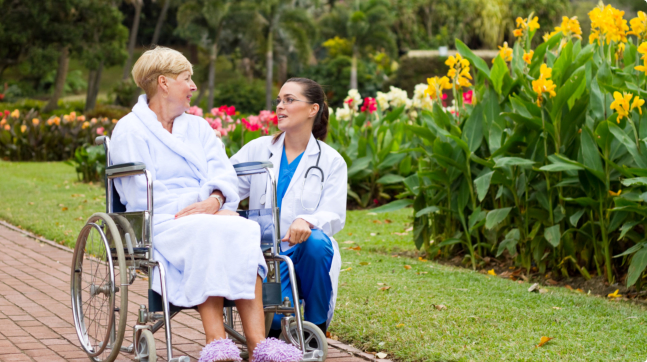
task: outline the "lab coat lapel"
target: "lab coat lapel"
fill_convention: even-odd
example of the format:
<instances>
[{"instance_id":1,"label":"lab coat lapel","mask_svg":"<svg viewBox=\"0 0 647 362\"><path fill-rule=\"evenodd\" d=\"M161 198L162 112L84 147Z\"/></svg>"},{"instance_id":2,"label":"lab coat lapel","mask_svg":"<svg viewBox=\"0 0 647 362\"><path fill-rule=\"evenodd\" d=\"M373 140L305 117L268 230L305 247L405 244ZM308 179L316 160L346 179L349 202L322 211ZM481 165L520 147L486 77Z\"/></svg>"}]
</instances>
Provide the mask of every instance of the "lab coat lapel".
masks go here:
<instances>
[{"instance_id":1,"label":"lab coat lapel","mask_svg":"<svg viewBox=\"0 0 647 362\"><path fill-rule=\"evenodd\" d=\"M279 172L280 168L282 153L284 142L285 133L282 133L279 137L276 142L272 143L270 142L269 149L270 153L270 157L269 161L273 163L273 167L272 171L276 181L278 183ZM265 195L272 195L272 190L271 186L269 182L267 182ZM266 201L265 208L271 208L271 203Z\"/></svg>"},{"instance_id":2,"label":"lab coat lapel","mask_svg":"<svg viewBox=\"0 0 647 362\"><path fill-rule=\"evenodd\" d=\"M319 148L317 147L316 140L311 133L310 139L302 157L293 176L287 189L286 194L290 193L291 190L296 182L303 182L303 178L307 169L311 166L314 166L316 162L316 156L319 152Z\"/></svg>"},{"instance_id":3,"label":"lab coat lapel","mask_svg":"<svg viewBox=\"0 0 647 362\"><path fill-rule=\"evenodd\" d=\"M187 148L183 141L187 127L188 117L185 113L175 119L174 124L174 135L163 128L162 124L157 120L157 116L148 106L146 95L141 95L137 104L133 107L133 111L148 130L156 136L159 140L173 151L184 158L192 167L201 180L206 182L207 174L205 167L206 163L201 160Z\"/></svg>"}]
</instances>

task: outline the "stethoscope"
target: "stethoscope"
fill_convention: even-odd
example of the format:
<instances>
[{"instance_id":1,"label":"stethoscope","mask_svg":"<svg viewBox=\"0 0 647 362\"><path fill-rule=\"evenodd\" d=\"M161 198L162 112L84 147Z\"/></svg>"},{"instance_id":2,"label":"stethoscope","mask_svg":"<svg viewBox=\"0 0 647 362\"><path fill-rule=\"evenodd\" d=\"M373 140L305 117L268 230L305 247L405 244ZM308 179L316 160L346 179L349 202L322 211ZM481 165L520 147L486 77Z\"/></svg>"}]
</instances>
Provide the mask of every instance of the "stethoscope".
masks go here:
<instances>
[{"instance_id":1,"label":"stethoscope","mask_svg":"<svg viewBox=\"0 0 647 362\"><path fill-rule=\"evenodd\" d=\"M316 164L312 166L307 169L303 180L302 189L300 200L302 208L307 211L315 211L319 205L324 184L324 172L319 166L320 157L322 152L321 147L318 140L315 141L319 149L319 155L318 153ZM319 191L319 194L317 198L317 203L314 208L308 208L304 206L303 199L303 194L305 190L305 186L309 172L314 169L319 171L321 175L321 179ZM264 205L265 203L266 196L264 193L260 198L260 204Z\"/></svg>"}]
</instances>

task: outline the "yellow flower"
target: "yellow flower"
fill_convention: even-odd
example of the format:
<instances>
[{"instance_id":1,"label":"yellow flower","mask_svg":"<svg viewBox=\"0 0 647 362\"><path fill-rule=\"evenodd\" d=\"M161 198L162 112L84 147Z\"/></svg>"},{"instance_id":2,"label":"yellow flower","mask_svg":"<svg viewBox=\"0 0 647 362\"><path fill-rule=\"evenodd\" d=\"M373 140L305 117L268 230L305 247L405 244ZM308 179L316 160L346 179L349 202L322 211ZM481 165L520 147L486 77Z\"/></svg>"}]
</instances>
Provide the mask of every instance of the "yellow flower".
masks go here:
<instances>
[{"instance_id":1,"label":"yellow flower","mask_svg":"<svg viewBox=\"0 0 647 362\"><path fill-rule=\"evenodd\" d=\"M20 111L17 109L16 109L9 115L14 118L18 118L20 115Z\"/></svg>"},{"instance_id":2,"label":"yellow flower","mask_svg":"<svg viewBox=\"0 0 647 362\"><path fill-rule=\"evenodd\" d=\"M582 33L579 22L576 17L569 18L563 15L561 26L555 28L555 33L562 31L565 38L574 38L581 39L581 35Z\"/></svg>"},{"instance_id":3,"label":"yellow flower","mask_svg":"<svg viewBox=\"0 0 647 362\"><path fill-rule=\"evenodd\" d=\"M615 57L617 61L618 60L622 59L624 54L625 48L625 43L619 43L617 49L615 53Z\"/></svg>"},{"instance_id":4,"label":"yellow flower","mask_svg":"<svg viewBox=\"0 0 647 362\"><path fill-rule=\"evenodd\" d=\"M523 59L525 63L527 63L529 66L531 63L531 61L534 54L534 52L533 50L529 50L531 51L527 53L524 51Z\"/></svg>"},{"instance_id":5,"label":"yellow flower","mask_svg":"<svg viewBox=\"0 0 647 362\"><path fill-rule=\"evenodd\" d=\"M643 104L644 106L645 100L639 98L639 96L635 96L635 97L631 105L631 108L629 109L633 110L634 108L638 108L639 113L642 115L642 110L641 108Z\"/></svg>"},{"instance_id":6,"label":"yellow flower","mask_svg":"<svg viewBox=\"0 0 647 362\"><path fill-rule=\"evenodd\" d=\"M617 10L610 5L604 6L601 4L588 13L591 21L591 35L589 39L590 43L593 40L598 39L598 43L603 40L608 44L611 42L626 42L627 31L629 28L627 22L624 18L624 11Z\"/></svg>"},{"instance_id":7,"label":"yellow flower","mask_svg":"<svg viewBox=\"0 0 647 362\"><path fill-rule=\"evenodd\" d=\"M609 293L607 297L611 298L615 298L622 297L622 295L617 293L620 291L618 289L613 293Z\"/></svg>"},{"instance_id":8,"label":"yellow flower","mask_svg":"<svg viewBox=\"0 0 647 362\"><path fill-rule=\"evenodd\" d=\"M33 118L32 121L33 125L38 126L40 122L40 120L36 118Z\"/></svg>"},{"instance_id":9,"label":"yellow flower","mask_svg":"<svg viewBox=\"0 0 647 362\"><path fill-rule=\"evenodd\" d=\"M638 46L637 50L640 54L644 54L641 57L641 59L646 60L647 58L647 42L643 42Z\"/></svg>"},{"instance_id":10,"label":"yellow flower","mask_svg":"<svg viewBox=\"0 0 647 362\"><path fill-rule=\"evenodd\" d=\"M518 28L525 29L527 26L525 19L521 18L522 17L517 17L516 20L516 25Z\"/></svg>"},{"instance_id":11,"label":"yellow flower","mask_svg":"<svg viewBox=\"0 0 647 362\"><path fill-rule=\"evenodd\" d=\"M634 67L634 69L645 73L646 76L647 74L647 62L644 62L643 65L637 66Z\"/></svg>"},{"instance_id":12,"label":"yellow flower","mask_svg":"<svg viewBox=\"0 0 647 362\"><path fill-rule=\"evenodd\" d=\"M539 79L532 81L533 90L537 95L537 103L540 107L543 99L543 93L547 93L551 98L556 96L556 91L555 93L556 86L553 81L548 79L552 74L552 68L547 67L546 64L542 64L540 68L540 75Z\"/></svg>"},{"instance_id":13,"label":"yellow flower","mask_svg":"<svg viewBox=\"0 0 647 362\"><path fill-rule=\"evenodd\" d=\"M638 11L638 16L630 21L630 24L633 31L627 32L628 35L631 34L635 35L638 39L640 41L645 38L645 32L647 29L647 16L643 11Z\"/></svg>"},{"instance_id":14,"label":"yellow flower","mask_svg":"<svg viewBox=\"0 0 647 362\"><path fill-rule=\"evenodd\" d=\"M609 195L612 196L619 196L621 194L622 190L618 190L618 192L614 192L611 190L609 190Z\"/></svg>"},{"instance_id":15,"label":"yellow flower","mask_svg":"<svg viewBox=\"0 0 647 362\"><path fill-rule=\"evenodd\" d=\"M21 133L24 133L26 131L27 127L26 125L21 125L20 130L21 128Z\"/></svg>"},{"instance_id":16,"label":"yellow flower","mask_svg":"<svg viewBox=\"0 0 647 362\"><path fill-rule=\"evenodd\" d=\"M499 54L504 61L509 62L512 60L513 51L511 47L510 49L507 42L503 42L503 47L499 46ZM492 62L494 63L494 58Z\"/></svg>"},{"instance_id":17,"label":"yellow flower","mask_svg":"<svg viewBox=\"0 0 647 362\"><path fill-rule=\"evenodd\" d=\"M552 31L554 32L546 33L542 36L542 40L543 39L545 43L546 42L552 38L552 37L558 33L557 31Z\"/></svg>"},{"instance_id":18,"label":"yellow flower","mask_svg":"<svg viewBox=\"0 0 647 362\"><path fill-rule=\"evenodd\" d=\"M456 69L454 68L450 68L450 69L447 74L448 77L453 78L456 76Z\"/></svg>"},{"instance_id":19,"label":"yellow flower","mask_svg":"<svg viewBox=\"0 0 647 362\"><path fill-rule=\"evenodd\" d=\"M464 67L459 75L460 77L464 77L469 79L471 80L472 78L470 72L470 70L467 66L465 69Z\"/></svg>"},{"instance_id":20,"label":"yellow flower","mask_svg":"<svg viewBox=\"0 0 647 362\"><path fill-rule=\"evenodd\" d=\"M443 89L451 89L451 85L448 78L444 76L444 77L440 78L436 77L426 79L428 82L428 86L424 93L428 95L435 100L442 94Z\"/></svg>"},{"instance_id":21,"label":"yellow flower","mask_svg":"<svg viewBox=\"0 0 647 362\"><path fill-rule=\"evenodd\" d=\"M80 115L82 116L79 116L78 115L77 120L81 122L85 121L85 119L86 119L84 115Z\"/></svg>"},{"instance_id":22,"label":"yellow flower","mask_svg":"<svg viewBox=\"0 0 647 362\"><path fill-rule=\"evenodd\" d=\"M82 125L82 129L86 129L90 127L90 123L86 121L86 123L85 121Z\"/></svg>"},{"instance_id":23,"label":"yellow flower","mask_svg":"<svg viewBox=\"0 0 647 362\"><path fill-rule=\"evenodd\" d=\"M516 29L513 31L513 35L516 37L521 37L523 34L523 30L521 29Z\"/></svg>"},{"instance_id":24,"label":"yellow flower","mask_svg":"<svg viewBox=\"0 0 647 362\"><path fill-rule=\"evenodd\" d=\"M532 13L528 18L524 19L519 16L516 20L517 29L515 29L513 33L515 37L522 37L527 32L532 32L540 28L538 21L538 16L531 19Z\"/></svg>"},{"instance_id":25,"label":"yellow flower","mask_svg":"<svg viewBox=\"0 0 647 362\"><path fill-rule=\"evenodd\" d=\"M76 111L75 113L74 111L69 114L69 118L72 122L73 121L76 119Z\"/></svg>"},{"instance_id":26,"label":"yellow flower","mask_svg":"<svg viewBox=\"0 0 647 362\"><path fill-rule=\"evenodd\" d=\"M540 28L540 26L538 22L538 17L536 16L528 23L528 27L531 32L536 30Z\"/></svg>"},{"instance_id":27,"label":"yellow flower","mask_svg":"<svg viewBox=\"0 0 647 362\"><path fill-rule=\"evenodd\" d=\"M616 111L618 114L617 122L619 123L621 119L628 116L630 109L629 102L633 99L633 94L629 93L620 94L617 90L613 95L615 100L611 103L610 108Z\"/></svg>"},{"instance_id":28,"label":"yellow flower","mask_svg":"<svg viewBox=\"0 0 647 362\"><path fill-rule=\"evenodd\" d=\"M455 64L456 64L458 60L453 56L449 56L445 63L445 64L451 68L453 68ZM460 54L457 54L458 57L460 57Z\"/></svg>"},{"instance_id":29,"label":"yellow flower","mask_svg":"<svg viewBox=\"0 0 647 362\"><path fill-rule=\"evenodd\" d=\"M457 82L460 87L470 87L472 84L464 77L458 77L458 81Z\"/></svg>"},{"instance_id":30,"label":"yellow flower","mask_svg":"<svg viewBox=\"0 0 647 362\"><path fill-rule=\"evenodd\" d=\"M542 78L546 79L551 78L552 72L552 68L547 67L547 66L545 63L541 65L540 70L540 78Z\"/></svg>"},{"instance_id":31,"label":"yellow flower","mask_svg":"<svg viewBox=\"0 0 647 362\"><path fill-rule=\"evenodd\" d=\"M600 43L599 40L599 33L596 31L592 30L589 36L589 43L593 43L593 41L597 40L598 44Z\"/></svg>"}]
</instances>

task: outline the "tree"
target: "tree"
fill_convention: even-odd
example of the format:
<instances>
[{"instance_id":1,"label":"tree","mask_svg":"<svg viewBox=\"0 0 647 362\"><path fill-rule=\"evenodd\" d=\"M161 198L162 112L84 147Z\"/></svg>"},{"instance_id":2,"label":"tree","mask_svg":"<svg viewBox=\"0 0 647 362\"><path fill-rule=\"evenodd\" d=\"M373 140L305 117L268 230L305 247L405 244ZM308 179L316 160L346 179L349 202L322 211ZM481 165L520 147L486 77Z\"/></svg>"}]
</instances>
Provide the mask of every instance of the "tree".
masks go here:
<instances>
[{"instance_id":1,"label":"tree","mask_svg":"<svg viewBox=\"0 0 647 362\"><path fill-rule=\"evenodd\" d=\"M170 6L172 0L160 0L164 2L156 25L153 37L151 44L153 45L157 45L158 43L161 32L162 27Z\"/></svg>"},{"instance_id":2,"label":"tree","mask_svg":"<svg viewBox=\"0 0 647 362\"><path fill-rule=\"evenodd\" d=\"M190 0L181 5L178 11L178 34L193 43L204 47L209 50L208 92L207 109L213 108L215 85L216 62L218 54L221 36L223 32L235 18L233 11L234 5L232 0Z\"/></svg>"},{"instance_id":3,"label":"tree","mask_svg":"<svg viewBox=\"0 0 647 362\"><path fill-rule=\"evenodd\" d=\"M89 71L85 110L89 111L95 108L103 68L123 63L127 56L125 48L128 37L128 29L122 25L123 14L115 6L104 0L91 0L81 11L81 23L84 28L84 40L76 51L81 55L82 62Z\"/></svg>"},{"instance_id":4,"label":"tree","mask_svg":"<svg viewBox=\"0 0 647 362\"><path fill-rule=\"evenodd\" d=\"M130 37L128 45L128 53L122 76L122 80L128 79L130 74L130 69L132 61L140 21L142 8L144 4L144 0L126 0L133 5L135 9L135 13L133 23L130 32Z\"/></svg>"},{"instance_id":5,"label":"tree","mask_svg":"<svg viewBox=\"0 0 647 362\"><path fill-rule=\"evenodd\" d=\"M350 81L350 89L357 89L358 85L357 78L357 62L360 57L370 51L384 48L388 53L393 54L395 50L395 44L394 35L391 28L393 21L390 10L390 3L386 0L370 0L359 4L355 10L345 6L338 5L328 14L321 18L322 33L327 39L336 36L348 39L352 44L352 57Z\"/></svg>"},{"instance_id":6,"label":"tree","mask_svg":"<svg viewBox=\"0 0 647 362\"><path fill-rule=\"evenodd\" d=\"M316 30L313 20L303 8L297 8L293 6L291 0L265 0L261 1L254 1L251 7L256 15L253 23L261 27L261 32L264 36L266 64L266 109L271 109L274 59L274 41L278 40L284 43L289 43L289 46L284 46L284 49L293 48L297 53L302 61L307 61L311 53L310 41L310 37L314 37Z\"/></svg>"}]
</instances>

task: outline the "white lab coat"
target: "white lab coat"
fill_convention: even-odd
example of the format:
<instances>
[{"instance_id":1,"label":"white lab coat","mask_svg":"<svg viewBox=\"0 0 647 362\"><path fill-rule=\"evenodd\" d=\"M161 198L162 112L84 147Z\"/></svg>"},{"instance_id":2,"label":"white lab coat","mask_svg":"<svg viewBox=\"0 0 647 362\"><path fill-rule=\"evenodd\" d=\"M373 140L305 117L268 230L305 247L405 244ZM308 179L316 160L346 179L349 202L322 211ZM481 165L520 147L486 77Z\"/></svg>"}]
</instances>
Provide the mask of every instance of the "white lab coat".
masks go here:
<instances>
[{"instance_id":1,"label":"white lab coat","mask_svg":"<svg viewBox=\"0 0 647 362\"><path fill-rule=\"evenodd\" d=\"M326 143L319 141L321 152L319 166L323 171L324 182L319 203L315 211L308 211L302 207L315 208L321 185L318 171L311 170L303 194L303 206L301 200L304 176L308 168L316 164L319 153L315 138L311 135L303 156L292 178L282 202L280 225L280 234L282 239L293 222L297 218L303 218L317 229L321 229L332 241L334 252L330 273L332 292L328 317L328 324L332 319L338 288L338 280L341 267L341 260L338 243L332 236L343 229L345 222L347 198L347 166L342 156ZM281 134L276 142L272 143L273 136L265 136L250 142L231 158L232 164L255 161L271 161L273 165L273 173L277 179L282 156L285 134ZM241 199L249 197L249 209L271 208L272 191L266 175L260 174L251 176L239 177L239 195ZM290 250L287 242L281 242L282 251Z\"/></svg>"}]
</instances>

